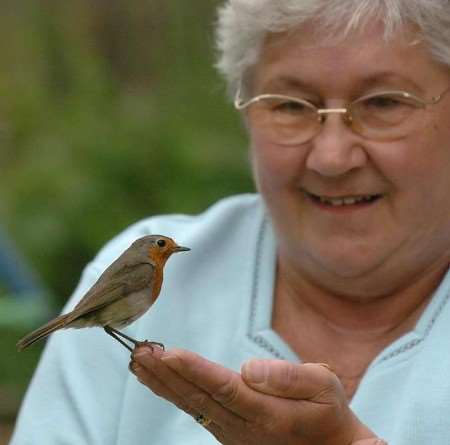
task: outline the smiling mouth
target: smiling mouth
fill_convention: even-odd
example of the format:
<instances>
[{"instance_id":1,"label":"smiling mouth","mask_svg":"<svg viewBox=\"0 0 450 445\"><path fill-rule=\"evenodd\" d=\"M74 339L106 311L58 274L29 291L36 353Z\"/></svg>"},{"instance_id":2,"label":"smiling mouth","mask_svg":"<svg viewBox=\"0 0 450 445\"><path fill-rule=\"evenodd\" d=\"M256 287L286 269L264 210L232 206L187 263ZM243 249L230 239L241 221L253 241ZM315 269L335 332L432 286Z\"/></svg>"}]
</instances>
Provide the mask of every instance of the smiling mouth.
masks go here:
<instances>
[{"instance_id":1,"label":"smiling mouth","mask_svg":"<svg viewBox=\"0 0 450 445\"><path fill-rule=\"evenodd\" d=\"M307 197L316 203L326 206L335 207L339 207L360 205L373 203L383 196L380 194L358 195L353 195L338 197L331 197L320 195L316 195L309 192L304 191Z\"/></svg>"}]
</instances>

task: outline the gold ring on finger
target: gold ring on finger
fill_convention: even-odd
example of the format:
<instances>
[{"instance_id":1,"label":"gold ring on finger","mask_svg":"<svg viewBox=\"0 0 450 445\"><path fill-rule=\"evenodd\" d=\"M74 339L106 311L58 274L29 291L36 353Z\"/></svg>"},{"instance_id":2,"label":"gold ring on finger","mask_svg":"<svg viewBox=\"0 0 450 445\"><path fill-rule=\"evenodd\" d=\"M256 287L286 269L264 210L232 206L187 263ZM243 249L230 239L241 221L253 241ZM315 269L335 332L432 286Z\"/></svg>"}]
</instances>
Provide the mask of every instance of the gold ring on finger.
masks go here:
<instances>
[{"instance_id":1,"label":"gold ring on finger","mask_svg":"<svg viewBox=\"0 0 450 445\"><path fill-rule=\"evenodd\" d=\"M195 417L195 421L204 427L207 427L212 421L211 419L206 416L202 415L204 414L200 414Z\"/></svg>"}]
</instances>

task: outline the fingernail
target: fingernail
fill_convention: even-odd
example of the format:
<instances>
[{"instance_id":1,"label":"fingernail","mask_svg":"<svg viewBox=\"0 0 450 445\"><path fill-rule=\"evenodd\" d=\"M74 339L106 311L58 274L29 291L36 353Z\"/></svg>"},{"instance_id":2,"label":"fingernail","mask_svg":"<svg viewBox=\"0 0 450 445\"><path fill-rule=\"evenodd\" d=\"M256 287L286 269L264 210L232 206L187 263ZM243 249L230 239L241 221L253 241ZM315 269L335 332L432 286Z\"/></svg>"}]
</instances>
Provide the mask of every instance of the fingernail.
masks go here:
<instances>
[{"instance_id":1,"label":"fingernail","mask_svg":"<svg viewBox=\"0 0 450 445\"><path fill-rule=\"evenodd\" d=\"M161 357L161 361L163 361L168 367L173 369L176 370L180 368L180 360L176 355L172 355L169 353L164 353Z\"/></svg>"},{"instance_id":2,"label":"fingernail","mask_svg":"<svg viewBox=\"0 0 450 445\"><path fill-rule=\"evenodd\" d=\"M315 363L320 366L321 366L334 373L334 370L333 369L329 364L325 363Z\"/></svg>"},{"instance_id":3,"label":"fingernail","mask_svg":"<svg viewBox=\"0 0 450 445\"><path fill-rule=\"evenodd\" d=\"M154 351L150 348L145 346L140 346L133 351L132 358L134 360L146 357L148 357L152 356L153 352Z\"/></svg>"},{"instance_id":4,"label":"fingernail","mask_svg":"<svg viewBox=\"0 0 450 445\"><path fill-rule=\"evenodd\" d=\"M133 360L131 360L129 364L129 371L135 375L140 372L142 368L138 363Z\"/></svg>"},{"instance_id":5,"label":"fingernail","mask_svg":"<svg viewBox=\"0 0 450 445\"><path fill-rule=\"evenodd\" d=\"M266 363L263 361L255 359L251 359L244 364L241 371L244 376L249 382L256 383L262 383L266 381L267 374L267 370Z\"/></svg>"}]
</instances>

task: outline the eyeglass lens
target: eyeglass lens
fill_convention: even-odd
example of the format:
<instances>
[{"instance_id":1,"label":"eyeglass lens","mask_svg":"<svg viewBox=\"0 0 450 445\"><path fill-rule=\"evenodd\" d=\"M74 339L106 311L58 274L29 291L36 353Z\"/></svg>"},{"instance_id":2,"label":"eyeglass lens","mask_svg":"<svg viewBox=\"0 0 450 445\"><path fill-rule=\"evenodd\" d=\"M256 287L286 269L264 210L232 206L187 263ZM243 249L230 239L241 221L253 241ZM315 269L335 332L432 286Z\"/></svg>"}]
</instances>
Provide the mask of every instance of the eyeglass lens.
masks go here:
<instances>
[{"instance_id":1,"label":"eyeglass lens","mask_svg":"<svg viewBox=\"0 0 450 445\"><path fill-rule=\"evenodd\" d=\"M412 98L396 92L365 96L348 105L344 118L344 122L351 127L353 131L365 137L376 140L392 140L406 136L419 121L420 110L424 108L423 104ZM285 145L301 144L312 138L320 132L323 124L333 112L321 114L316 106L304 100L279 96L267 96L250 105L248 111L249 119L262 131L275 142Z\"/></svg>"}]
</instances>

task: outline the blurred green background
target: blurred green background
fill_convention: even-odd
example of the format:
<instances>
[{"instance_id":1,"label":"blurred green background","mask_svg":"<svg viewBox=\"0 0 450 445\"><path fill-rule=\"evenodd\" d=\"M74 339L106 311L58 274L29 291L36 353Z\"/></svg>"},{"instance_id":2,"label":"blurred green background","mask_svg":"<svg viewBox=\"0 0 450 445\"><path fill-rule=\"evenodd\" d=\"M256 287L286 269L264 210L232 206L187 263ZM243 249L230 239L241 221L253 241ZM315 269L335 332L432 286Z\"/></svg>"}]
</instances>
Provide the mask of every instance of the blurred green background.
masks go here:
<instances>
[{"instance_id":1,"label":"blurred green background","mask_svg":"<svg viewBox=\"0 0 450 445\"><path fill-rule=\"evenodd\" d=\"M72 3L55 0L28 1L2 0L0 19L0 229L6 232L46 290L46 299L16 297L0 283L0 442L5 441L22 396L41 351L40 345L18 355L14 344L24 332L59 310L76 285L83 267L107 240L134 221L152 214L201 211L220 197L253 190L248 164L245 135L238 117L227 98L225 85L213 68L214 56L213 25L217 0L152 0L78 0Z\"/></svg>"}]
</instances>

